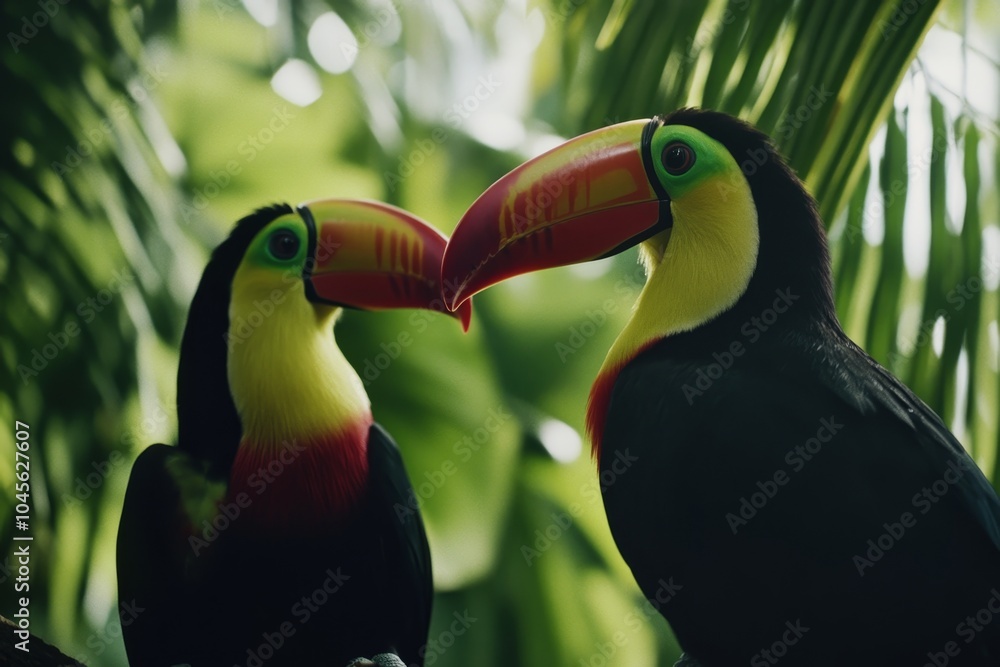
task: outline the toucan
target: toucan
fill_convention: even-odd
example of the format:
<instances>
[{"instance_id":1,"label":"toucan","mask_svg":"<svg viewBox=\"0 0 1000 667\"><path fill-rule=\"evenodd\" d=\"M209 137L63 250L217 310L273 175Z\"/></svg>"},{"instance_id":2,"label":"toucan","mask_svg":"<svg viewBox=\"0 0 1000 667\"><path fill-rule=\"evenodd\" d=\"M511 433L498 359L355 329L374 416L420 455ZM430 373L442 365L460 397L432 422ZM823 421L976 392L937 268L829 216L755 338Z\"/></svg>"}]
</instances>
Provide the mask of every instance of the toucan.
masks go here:
<instances>
[{"instance_id":1,"label":"toucan","mask_svg":"<svg viewBox=\"0 0 1000 667\"><path fill-rule=\"evenodd\" d=\"M422 665L433 597L430 552L419 512L398 516L393 507L411 502L412 491L397 444L374 420L364 385L336 344L332 327L343 309L422 308L447 312L440 297L440 265L446 238L422 220L398 208L371 200L327 199L294 206L283 204L262 208L243 218L212 254L193 299L181 343L177 387L178 445L155 444L143 450L133 465L125 496L117 542L118 592L126 650L132 667L171 665L211 666L344 665L360 658L377 665ZM471 309L456 314L467 328Z\"/></svg>"},{"instance_id":2,"label":"toucan","mask_svg":"<svg viewBox=\"0 0 1000 667\"><path fill-rule=\"evenodd\" d=\"M586 422L600 472L603 502L613 538L645 596L669 622L687 657L705 665L1000 665L1000 502L994 489L946 426L919 398L845 335L835 312L827 241L816 203L765 134L744 121L714 110L684 108L664 116L615 124L575 138L514 169L486 190L463 215L444 254L441 283L452 308L494 283L529 271L603 258L637 245L647 279L625 326L608 353L590 393Z\"/></svg>"}]
</instances>

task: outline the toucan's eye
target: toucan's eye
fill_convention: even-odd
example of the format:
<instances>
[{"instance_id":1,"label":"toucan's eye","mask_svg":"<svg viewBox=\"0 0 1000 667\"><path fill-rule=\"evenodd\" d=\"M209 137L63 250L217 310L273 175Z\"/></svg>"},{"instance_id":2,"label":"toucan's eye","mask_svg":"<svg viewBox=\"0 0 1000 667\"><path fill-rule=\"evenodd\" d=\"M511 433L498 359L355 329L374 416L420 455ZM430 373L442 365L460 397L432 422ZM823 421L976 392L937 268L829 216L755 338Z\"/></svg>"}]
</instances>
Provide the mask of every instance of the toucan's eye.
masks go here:
<instances>
[{"instance_id":1,"label":"toucan's eye","mask_svg":"<svg viewBox=\"0 0 1000 667\"><path fill-rule=\"evenodd\" d=\"M270 254L277 260L288 260L293 258L298 254L300 243L298 236L288 229L280 229L273 233L268 242L268 249Z\"/></svg>"},{"instance_id":2,"label":"toucan's eye","mask_svg":"<svg viewBox=\"0 0 1000 667\"><path fill-rule=\"evenodd\" d=\"M680 142L674 142L667 145L663 150L661 158L663 166L668 173L675 176L683 174L689 170L693 165L695 161L695 154L691 147L684 143Z\"/></svg>"}]
</instances>

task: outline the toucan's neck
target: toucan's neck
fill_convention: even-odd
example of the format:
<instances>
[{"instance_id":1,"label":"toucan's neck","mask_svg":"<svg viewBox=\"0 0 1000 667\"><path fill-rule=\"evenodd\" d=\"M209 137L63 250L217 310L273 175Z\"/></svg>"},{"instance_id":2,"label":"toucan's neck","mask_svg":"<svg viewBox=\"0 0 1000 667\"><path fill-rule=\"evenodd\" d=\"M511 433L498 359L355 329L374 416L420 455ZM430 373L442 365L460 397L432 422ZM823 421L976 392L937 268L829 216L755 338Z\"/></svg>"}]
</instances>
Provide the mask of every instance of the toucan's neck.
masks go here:
<instances>
[{"instance_id":1,"label":"toucan's neck","mask_svg":"<svg viewBox=\"0 0 1000 667\"><path fill-rule=\"evenodd\" d=\"M333 334L334 309L318 308L306 300L298 282L281 301L261 308L262 300L234 291L230 312L228 364L229 385L242 425L242 437L230 475L230 497L242 491L261 500L246 511L251 518L245 523L275 528L289 517L303 515L306 524L324 524L346 513L364 488L367 478L367 439L372 420L369 401L361 381L336 344Z\"/></svg>"},{"instance_id":2,"label":"toucan's neck","mask_svg":"<svg viewBox=\"0 0 1000 667\"><path fill-rule=\"evenodd\" d=\"M673 203L675 223L671 231L652 238L642 244L642 258L647 267L647 283L637 301L632 316L607 355L591 393L586 418L597 460L613 388L621 369L648 348L668 338L686 351L720 352L735 342L781 345L784 338L774 334L781 331L823 336L841 332L833 304L826 238L813 200L786 167L776 161L766 189L772 197L758 196L756 205L748 185L744 191L738 178L726 184L725 195L714 202L701 201L697 219L687 216L685 208ZM770 334L758 337L754 333L762 331L755 318L764 320Z\"/></svg>"},{"instance_id":3,"label":"toucan's neck","mask_svg":"<svg viewBox=\"0 0 1000 667\"><path fill-rule=\"evenodd\" d=\"M672 202L673 227L644 242L641 248L641 257L647 269L647 283L639 296L629 321L610 349L591 392L587 420L595 454L599 458L601 438L614 383L621 369L640 352L662 338L701 327L734 305L747 290L757 262L760 239L756 209L749 186L743 178L726 182L727 196L721 198L715 188L709 187L688 195L683 202Z\"/></svg>"},{"instance_id":4,"label":"toucan's neck","mask_svg":"<svg viewBox=\"0 0 1000 667\"><path fill-rule=\"evenodd\" d=\"M647 283L638 298L629 321L610 349L601 370L602 374L614 372L651 343L674 334L695 329L707 323L737 302L747 289L756 265L760 241L756 209L748 185L741 179L735 183L727 197L719 197L710 187L700 196L693 192L682 203L672 203L674 223L672 228L644 242L641 247L641 258L647 269ZM689 210L699 211L696 219L690 214Z\"/></svg>"},{"instance_id":5,"label":"toucan's neck","mask_svg":"<svg viewBox=\"0 0 1000 667\"><path fill-rule=\"evenodd\" d=\"M260 300L242 299L234 293L230 314L228 374L230 387L243 429L242 441L261 447L276 446L288 440L308 440L332 436L350 430L359 423L370 423L370 402L360 379L337 345L333 335L334 309L322 307L319 311L300 294L290 293L280 303L269 306L275 310L273 316L260 312ZM302 286L296 285L292 291L300 291Z\"/></svg>"}]
</instances>

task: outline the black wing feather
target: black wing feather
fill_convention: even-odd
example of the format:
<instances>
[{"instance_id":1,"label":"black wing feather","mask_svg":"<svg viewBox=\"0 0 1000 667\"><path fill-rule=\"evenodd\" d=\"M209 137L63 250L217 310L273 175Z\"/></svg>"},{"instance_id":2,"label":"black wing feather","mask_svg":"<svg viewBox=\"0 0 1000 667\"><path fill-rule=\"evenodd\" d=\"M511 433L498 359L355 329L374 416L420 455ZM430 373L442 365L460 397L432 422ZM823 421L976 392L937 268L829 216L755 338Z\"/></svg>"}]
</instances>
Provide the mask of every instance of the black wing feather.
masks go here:
<instances>
[{"instance_id":1,"label":"black wing feather","mask_svg":"<svg viewBox=\"0 0 1000 667\"><path fill-rule=\"evenodd\" d=\"M423 665L422 650L427 640L432 606L433 592L430 551L422 519L415 502L415 496L397 445L380 425L374 423L369 432L368 453L372 506L376 519L380 526L386 563L387 591L391 597L385 601L387 608L395 608L406 637L406 644L396 648L409 665L416 661Z\"/></svg>"},{"instance_id":2,"label":"black wing feather","mask_svg":"<svg viewBox=\"0 0 1000 667\"><path fill-rule=\"evenodd\" d=\"M121 621L130 663L134 666L170 664L183 661L190 632L191 607L185 593L192 578L193 552L185 547L183 536L188 527L181 506L181 492L168 469L177 460L189 461L189 457L175 447L155 443L137 457L129 478L117 540L117 566ZM164 655L165 646L174 646L175 655Z\"/></svg>"},{"instance_id":3,"label":"black wing feather","mask_svg":"<svg viewBox=\"0 0 1000 667\"><path fill-rule=\"evenodd\" d=\"M989 481L936 413L899 380L850 340L843 336L831 346L837 351L833 359L822 367L826 369L839 368L853 380L845 384L829 371L819 373L820 379L829 390L836 393L863 412L865 404L872 403L891 415L908 428L917 449L902 454L927 456L942 472L949 463L957 463L969 471L954 489L965 503L968 510L977 520L994 545L1000 550L1000 499ZM845 392L845 386L861 387L863 392Z\"/></svg>"}]
</instances>

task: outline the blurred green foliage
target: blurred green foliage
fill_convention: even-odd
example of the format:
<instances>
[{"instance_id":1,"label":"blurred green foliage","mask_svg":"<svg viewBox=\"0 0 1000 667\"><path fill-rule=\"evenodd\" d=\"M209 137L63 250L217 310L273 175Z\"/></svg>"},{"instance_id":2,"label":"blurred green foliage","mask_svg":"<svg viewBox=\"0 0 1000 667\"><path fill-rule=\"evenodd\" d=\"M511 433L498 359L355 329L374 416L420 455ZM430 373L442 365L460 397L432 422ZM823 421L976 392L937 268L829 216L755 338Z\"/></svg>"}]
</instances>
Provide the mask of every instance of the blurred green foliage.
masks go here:
<instances>
[{"instance_id":1,"label":"blurred green foliage","mask_svg":"<svg viewBox=\"0 0 1000 667\"><path fill-rule=\"evenodd\" d=\"M262 204L337 196L376 198L406 207L448 232L479 193L506 171L564 136L686 105L712 106L746 118L770 133L817 197L831 232L839 308L847 330L945 417L987 472L997 479L997 279L999 275L997 114L979 112L953 82L936 80L916 55L929 28L959 40L961 58L976 54L996 82L998 54L988 53L1000 29L987 1L885 0L880 2L579 0L396 2L265 0L186 0L176 3L7 2L2 9L8 42L2 55L8 104L0 105L4 148L0 188L0 364L0 475L0 614L14 613L9 556L13 547L14 419L32 425L32 629L87 664L125 665L115 610L114 540L128 469L142 447L174 438L177 349L187 307L209 251L236 219ZM588 387L644 281L632 253L609 260L517 278L478 297L472 330L464 337L447 318L411 313L348 313L337 326L338 341L366 381L376 415L400 443L427 523L439 593L431 632L433 665L670 665L679 652L666 624L643 600L607 531L593 464L580 437ZM332 10L350 27L353 39L309 32L319 16ZM319 90L319 98L302 107L280 96L291 62L298 92ZM454 613L475 619L465 633L450 634ZM350 68L334 75L318 65L338 56ZM930 152L913 151L925 125Z\"/></svg>"}]
</instances>

